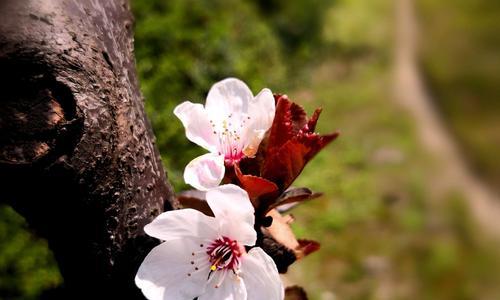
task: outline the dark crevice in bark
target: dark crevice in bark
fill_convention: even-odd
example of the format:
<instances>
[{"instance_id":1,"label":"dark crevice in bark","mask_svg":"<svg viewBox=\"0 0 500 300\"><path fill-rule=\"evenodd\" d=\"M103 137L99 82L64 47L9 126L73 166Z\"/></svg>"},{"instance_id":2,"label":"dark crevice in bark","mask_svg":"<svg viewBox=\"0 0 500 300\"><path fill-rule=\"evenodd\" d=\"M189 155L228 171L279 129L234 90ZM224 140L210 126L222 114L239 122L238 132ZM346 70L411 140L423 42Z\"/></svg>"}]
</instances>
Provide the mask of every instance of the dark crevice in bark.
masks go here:
<instances>
[{"instance_id":1,"label":"dark crevice in bark","mask_svg":"<svg viewBox=\"0 0 500 300\"><path fill-rule=\"evenodd\" d=\"M37 64L29 61L33 56L14 56L0 60L0 81L3 86L0 109L0 163L20 166L21 165L46 164L58 157L70 153L80 138L83 131L83 119L81 113L76 114L76 104L69 88L56 80L47 71L50 66Z\"/></svg>"}]
</instances>

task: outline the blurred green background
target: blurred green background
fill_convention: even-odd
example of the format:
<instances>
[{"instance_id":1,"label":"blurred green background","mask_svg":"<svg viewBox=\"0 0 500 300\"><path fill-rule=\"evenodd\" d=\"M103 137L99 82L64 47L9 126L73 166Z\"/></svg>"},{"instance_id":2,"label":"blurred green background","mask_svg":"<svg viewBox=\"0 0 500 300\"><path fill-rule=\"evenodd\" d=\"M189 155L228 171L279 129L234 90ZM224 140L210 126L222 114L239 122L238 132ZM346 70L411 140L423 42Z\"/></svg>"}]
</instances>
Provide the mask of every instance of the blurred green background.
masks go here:
<instances>
[{"instance_id":1,"label":"blurred green background","mask_svg":"<svg viewBox=\"0 0 500 300\"><path fill-rule=\"evenodd\" d=\"M147 111L153 125L164 163L177 190L183 189L182 172L186 163L204 151L188 142L179 121L171 114L174 106L185 99L202 103L212 83L229 76L239 77L249 84L255 93L264 87L287 94L310 111L319 106L324 108L319 128L320 132L342 131L342 136L312 161L296 183L325 193L325 197L299 207L292 212L298 220L293 227L298 236L320 240L323 249L292 266L286 280L306 287L311 299L500 299L500 255L497 241L487 235L470 212L468 199L459 188L436 191L441 179L434 176L443 165L423 147L417 133L420 125L393 99L395 40L397 5L401 0L168 0L132 0L136 22L136 59ZM420 26L418 61L422 78L442 121L479 179L498 191L500 186L500 104L500 2L484 0L414 0L414 7ZM43 291L60 285L62 280L46 242L30 234L25 221L9 207L0 206L0 299L36 299Z\"/></svg>"}]
</instances>

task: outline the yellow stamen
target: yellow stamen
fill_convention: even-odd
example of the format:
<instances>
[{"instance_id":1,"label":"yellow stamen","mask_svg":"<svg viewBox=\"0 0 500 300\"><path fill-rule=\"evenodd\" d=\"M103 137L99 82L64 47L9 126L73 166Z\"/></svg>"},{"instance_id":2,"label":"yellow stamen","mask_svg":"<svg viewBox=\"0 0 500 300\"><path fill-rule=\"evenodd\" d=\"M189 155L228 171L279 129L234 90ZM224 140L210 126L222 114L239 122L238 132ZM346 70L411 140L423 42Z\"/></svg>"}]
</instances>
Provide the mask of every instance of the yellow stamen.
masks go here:
<instances>
[{"instance_id":1,"label":"yellow stamen","mask_svg":"<svg viewBox=\"0 0 500 300\"><path fill-rule=\"evenodd\" d=\"M209 268L213 271L215 271L217 267L215 266L217 265L213 265Z\"/></svg>"}]
</instances>

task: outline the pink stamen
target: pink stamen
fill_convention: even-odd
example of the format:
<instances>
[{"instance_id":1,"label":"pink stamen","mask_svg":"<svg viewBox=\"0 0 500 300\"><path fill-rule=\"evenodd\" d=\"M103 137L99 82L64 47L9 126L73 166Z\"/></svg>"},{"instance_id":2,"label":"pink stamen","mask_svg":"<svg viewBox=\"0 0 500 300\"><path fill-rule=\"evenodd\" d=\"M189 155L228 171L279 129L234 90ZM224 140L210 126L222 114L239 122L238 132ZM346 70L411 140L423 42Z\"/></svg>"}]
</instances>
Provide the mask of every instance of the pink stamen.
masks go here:
<instances>
[{"instance_id":1,"label":"pink stamen","mask_svg":"<svg viewBox=\"0 0 500 300\"><path fill-rule=\"evenodd\" d=\"M222 237L212 242L207 248L207 252L211 266L212 271L227 269L235 270L238 268L240 261L239 261L242 254L242 248L237 242L226 237Z\"/></svg>"}]
</instances>

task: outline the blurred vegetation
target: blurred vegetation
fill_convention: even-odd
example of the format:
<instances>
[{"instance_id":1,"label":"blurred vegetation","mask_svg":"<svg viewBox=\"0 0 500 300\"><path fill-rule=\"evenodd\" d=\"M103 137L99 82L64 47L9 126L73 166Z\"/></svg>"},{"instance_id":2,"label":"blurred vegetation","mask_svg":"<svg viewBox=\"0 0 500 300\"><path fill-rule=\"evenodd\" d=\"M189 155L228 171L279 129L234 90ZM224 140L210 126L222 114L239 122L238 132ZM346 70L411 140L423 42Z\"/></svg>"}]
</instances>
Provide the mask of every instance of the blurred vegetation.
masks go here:
<instances>
[{"instance_id":1,"label":"blurred vegetation","mask_svg":"<svg viewBox=\"0 0 500 300\"><path fill-rule=\"evenodd\" d=\"M342 136L311 162L296 183L325 193L325 197L303 205L292 211L297 219L294 229L299 236L319 240L323 246L320 251L292 266L288 279L305 286L313 299L500 299L500 283L496 271L500 266L496 245L485 238L470 218L463 198L457 190L438 196L433 190L433 173L440 167L420 147L410 118L391 99L392 31L394 27L393 1L389 0L269 0L132 0L136 21L136 60L147 111L152 123L164 163L177 190L183 189L182 174L185 164L204 151L186 140L181 124L171 113L175 105L185 100L203 103L211 84L231 75L243 79L256 93L265 86L288 95L311 111L320 105L325 109L319 123L319 132L342 131ZM460 131L470 125L475 139L498 141L498 126L489 127L497 110L492 96L496 91L494 67L496 59L489 65L484 55L495 56L494 16L499 16L498 5L482 0L475 6L471 0L447 1L421 0L419 4L427 31L423 61L430 84L440 100L443 113L465 145L470 132ZM23 220L9 208L0 206L0 299L34 299L43 290L59 284L61 280L46 244L29 234ZM498 163L487 144L471 140L468 152L489 172L500 170ZM465 37L464 47L443 47L436 41L445 38L458 44ZM464 32L454 34L457 24L467 27ZM481 99L471 105L469 97ZM475 59L464 59L465 55L473 55ZM492 8L482 15L487 4Z\"/></svg>"},{"instance_id":2,"label":"blurred vegetation","mask_svg":"<svg viewBox=\"0 0 500 300\"><path fill-rule=\"evenodd\" d=\"M61 284L62 280L59 271L52 254L48 248L46 241L36 238L31 234L26 226L25 220L21 217L11 208L4 205L0 205L0 299L16 300L27 299L35 299L43 290L56 287Z\"/></svg>"},{"instance_id":3,"label":"blurred vegetation","mask_svg":"<svg viewBox=\"0 0 500 300\"><path fill-rule=\"evenodd\" d=\"M485 0L419 0L419 8L422 27L422 63L426 73L429 86L436 97L436 102L456 136L463 146L465 153L471 160L474 168L500 192L500 161L498 157L500 149L500 2Z\"/></svg>"},{"instance_id":4,"label":"blurred vegetation","mask_svg":"<svg viewBox=\"0 0 500 300\"><path fill-rule=\"evenodd\" d=\"M334 44L333 55L311 74L312 81L289 94L302 99L309 110L318 105L325 107L319 129L327 132L335 126L342 130L342 136L307 167L297 183L324 191L327 195L326 199L306 204L292 211L298 222L293 226L299 236L322 241L322 250L294 266L290 275L293 280L305 285L314 299L499 299L500 289L498 244L483 236L470 217L465 200L459 193L452 191L442 196L432 191L437 179L432 175L440 166L421 149L410 117L391 101L391 63L394 11L394 2L381 0L367 2L360 0L345 0L336 2L327 13L324 32L325 41ZM436 15L449 12L451 7L471 16L471 23L483 23L482 13L454 7L454 3L428 0L429 5L434 4L427 12ZM476 110L456 112L464 125L476 122L475 126L487 126L488 119L481 120L483 113L491 106L476 102ZM431 48L445 57L453 47L443 47L443 38L462 39L460 32L432 40ZM458 69L466 73L466 67L455 62L451 71L434 53L425 58L436 60L438 65L451 74ZM442 29L436 24L427 24L424 39ZM497 74L478 73L475 82L492 80ZM441 92L452 94L457 91L448 86L439 86ZM490 132L499 133L497 123ZM479 47L489 48L493 45L486 43ZM473 152L477 156L483 157L483 153ZM491 170L500 170L490 165Z\"/></svg>"},{"instance_id":5,"label":"blurred vegetation","mask_svg":"<svg viewBox=\"0 0 500 300\"><path fill-rule=\"evenodd\" d=\"M314 59L322 50L323 41L321 32L325 16L324 11L334 2L331 0L296 0L292 1L286 0L257 0L256 3L263 20L269 25L282 44L285 58L286 57L287 68L293 69L297 67L304 67L304 61Z\"/></svg>"}]
</instances>

